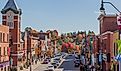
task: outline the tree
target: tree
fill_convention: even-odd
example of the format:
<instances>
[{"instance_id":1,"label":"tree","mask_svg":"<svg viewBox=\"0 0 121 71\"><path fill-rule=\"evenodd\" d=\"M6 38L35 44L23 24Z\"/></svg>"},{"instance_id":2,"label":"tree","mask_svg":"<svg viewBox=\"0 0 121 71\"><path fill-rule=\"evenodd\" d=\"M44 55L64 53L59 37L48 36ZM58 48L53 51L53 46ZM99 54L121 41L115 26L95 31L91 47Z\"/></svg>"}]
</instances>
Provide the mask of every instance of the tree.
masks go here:
<instances>
[{"instance_id":1,"label":"tree","mask_svg":"<svg viewBox=\"0 0 121 71\"><path fill-rule=\"evenodd\" d=\"M27 31L27 32L32 30L32 28L31 27L27 27L26 26L25 31Z\"/></svg>"}]
</instances>

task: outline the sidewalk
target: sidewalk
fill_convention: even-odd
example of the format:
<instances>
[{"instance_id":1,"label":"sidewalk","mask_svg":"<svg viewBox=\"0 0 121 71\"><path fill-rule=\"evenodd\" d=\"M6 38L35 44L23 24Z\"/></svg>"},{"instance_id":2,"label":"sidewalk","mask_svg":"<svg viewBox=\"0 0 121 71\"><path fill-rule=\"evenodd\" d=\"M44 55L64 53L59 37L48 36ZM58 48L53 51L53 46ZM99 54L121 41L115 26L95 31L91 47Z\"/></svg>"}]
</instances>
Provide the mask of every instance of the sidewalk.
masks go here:
<instances>
[{"instance_id":1,"label":"sidewalk","mask_svg":"<svg viewBox=\"0 0 121 71\"><path fill-rule=\"evenodd\" d=\"M31 66L32 68L31 67L32 71L34 71L34 69L35 69L39 66L40 66L42 61L38 61L38 63ZM30 67L27 68L29 69L20 70L23 71L30 71Z\"/></svg>"}]
</instances>

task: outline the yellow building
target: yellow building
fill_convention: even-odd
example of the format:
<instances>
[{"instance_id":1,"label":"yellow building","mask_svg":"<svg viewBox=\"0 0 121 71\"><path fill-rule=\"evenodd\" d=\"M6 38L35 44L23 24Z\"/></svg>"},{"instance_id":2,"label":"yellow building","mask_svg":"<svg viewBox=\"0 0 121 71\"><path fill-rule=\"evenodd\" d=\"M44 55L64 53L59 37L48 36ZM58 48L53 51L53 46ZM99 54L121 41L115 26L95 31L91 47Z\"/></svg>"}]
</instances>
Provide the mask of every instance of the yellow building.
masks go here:
<instances>
[{"instance_id":1,"label":"yellow building","mask_svg":"<svg viewBox=\"0 0 121 71\"><path fill-rule=\"evenodd\" d=\"M116 42L119 38L119 31L118 30L114 32L113 33L113 42L112 47L113 45L113 50L111 52L114 54L110 55L114 57L118 54L117 51L118 53L117 47L118 49L117 42ZM117 63L113 58L112 61L114 65L113 68L114 66L113 70L115 67L116 70L114 71L117 71Z\"/></svg>"}]
</instances>

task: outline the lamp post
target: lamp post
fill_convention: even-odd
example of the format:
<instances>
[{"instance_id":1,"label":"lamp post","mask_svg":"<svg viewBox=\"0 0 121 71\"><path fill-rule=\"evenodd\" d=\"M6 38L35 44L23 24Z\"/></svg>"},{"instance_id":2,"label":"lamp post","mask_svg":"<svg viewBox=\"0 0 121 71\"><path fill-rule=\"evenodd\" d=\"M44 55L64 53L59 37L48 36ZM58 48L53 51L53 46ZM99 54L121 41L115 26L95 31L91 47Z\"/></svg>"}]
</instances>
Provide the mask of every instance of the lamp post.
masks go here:
<instances>
[{"instance_id":1,"label":"lamp post","mask_svg":"<svg viewBox=\"0 0 121 71\"><path fill-rule=\"evenodd\" d=\"M105 9L104 8L104 4L111 4L109 5L113 6L114 9L119 12L119 15L121 15L121 11L114 5L110 2L105 2L102 0L101 2L101 6L100 11L104 11ZM120 38L121 40L120 35L121 30L120 32L121 28L121 19L120 21L120 25L118 23L119 28L120 26L119 32L119 40ZM119 61L119 71L121 71L121 61ZM120 16L120 18L121 18L121 17Z\"/></svg>"},{"instance_id":2,"label":"lamp post","mask_svg":"<svg viewBox=\"0 0 121 71\"><path fill-rule=\"evenodd\" d=\"M112 5L121 15L121 11L114 5L110 2L105 2L102 0L101 2L101 6L100 10L105 10L103 6L105 6L102 4L106 3Z\"/></svg>"}]
</instances>

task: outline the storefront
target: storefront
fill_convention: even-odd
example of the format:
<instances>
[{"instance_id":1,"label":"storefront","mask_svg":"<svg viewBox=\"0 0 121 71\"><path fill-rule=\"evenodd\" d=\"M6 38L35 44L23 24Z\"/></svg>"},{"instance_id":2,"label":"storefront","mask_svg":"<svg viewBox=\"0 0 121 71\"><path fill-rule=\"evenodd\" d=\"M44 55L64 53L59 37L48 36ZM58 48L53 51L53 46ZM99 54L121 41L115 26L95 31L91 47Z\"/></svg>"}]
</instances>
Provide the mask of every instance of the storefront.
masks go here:
<instances>
[{"instance_id":1,"label":"storefront","mask_svg":"<svg viewBox=\"0 0 121 71\"><path fill-rule=\"evenodd\" d=\"M103 53L102 58L102 70L105 71L106 71L106 65L107 59L107 55Z\"/></svg>"},{"instance_id":2,"label":"storefront","mask_svg":"<svg viewBox=\"0 0 121 71\"><path fill-rule=\"evenodd\" d=\"M9 71L9 65L10 67L9 62L10 61L5 61L7 62L0 63L0 71Z\"/></svg>"}]
</instances>

